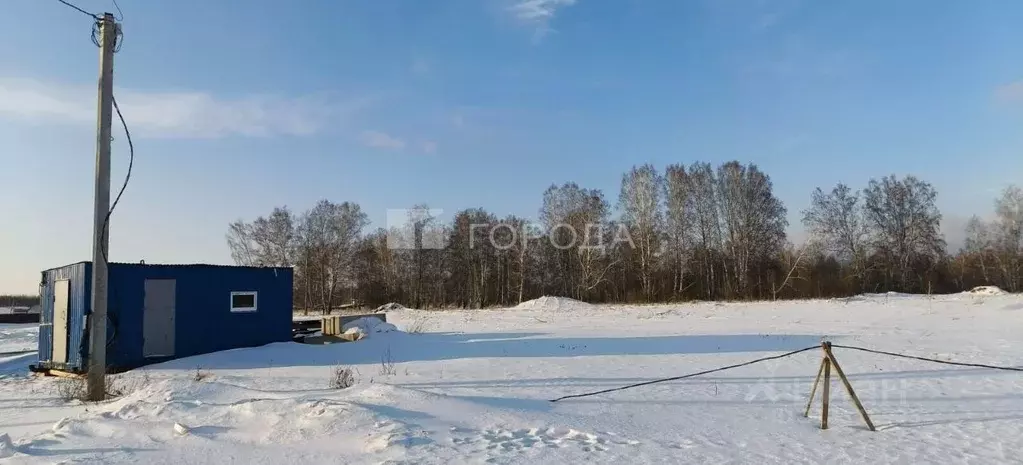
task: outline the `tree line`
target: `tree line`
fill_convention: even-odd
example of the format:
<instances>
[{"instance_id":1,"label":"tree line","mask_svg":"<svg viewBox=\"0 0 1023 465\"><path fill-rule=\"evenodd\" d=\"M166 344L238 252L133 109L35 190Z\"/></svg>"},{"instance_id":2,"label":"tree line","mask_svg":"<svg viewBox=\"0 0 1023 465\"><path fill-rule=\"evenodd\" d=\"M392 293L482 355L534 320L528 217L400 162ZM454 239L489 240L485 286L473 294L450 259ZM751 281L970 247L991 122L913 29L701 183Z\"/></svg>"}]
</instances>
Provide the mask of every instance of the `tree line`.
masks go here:
<instances>
[{"instance_id":1,"label":"tree line","mask_svg":"<svg viewBox=\"0 0 1023 465\"><path fill-rule=\"evenodd\" d=\"M0 295L0 307L30 307L39 304L39 296L31 295Z\"/></svg>"},{"instance_id":2,"label":"tree line","mask_svg":"<svg viewBox=\"0 0 1023 465\"><path fill-rule=\"evenodd\" d=\"M599 189L589 189L570 182L546 188L536 223L516 216L499 217L479 207L458 211L450 222L441 222L425 204L389 215L386 227L367 231L370 221L357 203L322 201L304 212L278 207L264 217L229 224L227 241L236 264L295 267L295 307L326 312L352 300L374 305L393 301L420 308L506 306L544 295L567 296L591 302L656 302L690 300L809 298L839 297L868 292L950 293L982 285L996 285L1013 292L1023 290L1023 191L1013 185L995 201L995 218L985 221L976 216L969 222L967 245L950 256L940 229L942 216L936 205L937 191L928 183L913 176L872 178L861 191L842 184L812 191L809 205L800 213L807 238L796 245L786 237L788 210L775 195L771 178L754 165L732 161L716 166L703 162L668 165L662 172L648 163L624 173L614 206Z\"/></svg>"}]
</instances>

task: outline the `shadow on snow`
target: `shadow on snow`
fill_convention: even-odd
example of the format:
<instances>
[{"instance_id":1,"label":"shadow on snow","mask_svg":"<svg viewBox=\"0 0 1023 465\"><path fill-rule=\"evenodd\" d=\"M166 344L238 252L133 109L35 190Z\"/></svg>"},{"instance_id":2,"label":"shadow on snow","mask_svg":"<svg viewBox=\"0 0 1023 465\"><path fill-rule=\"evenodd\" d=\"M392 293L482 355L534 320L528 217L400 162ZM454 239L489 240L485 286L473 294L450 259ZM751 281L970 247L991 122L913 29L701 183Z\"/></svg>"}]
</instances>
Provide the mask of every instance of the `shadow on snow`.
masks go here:
<instances>
[{"instance_id":1,"label":"shadow on snow","mask_svg":"<svg viewBox=\"0 0 1023 465\"><path fill-rule=\"evenodd\" d=\"M385 333L375 334L362 341L319 346L294 343L281 343L255 348L239 349L170 361L151 367L155 369L193 369L197 366L207 369L241 369L275 367L379 364L388 351L391 362L436 361L465 359L514 357L523 358L561 358L603 356L664 355L763 352L784 352L820 344L821 335L768 335L764 334L601 337L548 337L541 333L431 333L423 334Z\"/></svg>"}]
</instances>

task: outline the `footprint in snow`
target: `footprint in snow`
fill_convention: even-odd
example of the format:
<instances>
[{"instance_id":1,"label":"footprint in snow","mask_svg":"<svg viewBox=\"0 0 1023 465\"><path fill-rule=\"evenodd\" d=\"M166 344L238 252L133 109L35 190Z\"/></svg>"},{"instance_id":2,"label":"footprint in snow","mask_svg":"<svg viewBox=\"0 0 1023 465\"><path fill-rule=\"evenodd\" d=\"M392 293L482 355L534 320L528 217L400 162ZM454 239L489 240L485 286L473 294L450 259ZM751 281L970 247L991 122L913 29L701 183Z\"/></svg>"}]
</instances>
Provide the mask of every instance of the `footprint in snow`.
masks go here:
<instances>
[{"instance_id":1,"label":"footprint in snow","mask_svg":"<svg viewBox=\"0 0 1023 465\"><path fill-rule=\"evenodd\" d=\"M482 450L512 452L541 448L578 447L587 452L607 452L610 447L618 445L636 445L640 442L616 437L610 433L603 435L589 433L573 429L559 428L538 428L511 430L497 428L486 430L463 437L454 437L450 439L453 444L462 445L479 445Z\"/></svg>"}]
</instances>

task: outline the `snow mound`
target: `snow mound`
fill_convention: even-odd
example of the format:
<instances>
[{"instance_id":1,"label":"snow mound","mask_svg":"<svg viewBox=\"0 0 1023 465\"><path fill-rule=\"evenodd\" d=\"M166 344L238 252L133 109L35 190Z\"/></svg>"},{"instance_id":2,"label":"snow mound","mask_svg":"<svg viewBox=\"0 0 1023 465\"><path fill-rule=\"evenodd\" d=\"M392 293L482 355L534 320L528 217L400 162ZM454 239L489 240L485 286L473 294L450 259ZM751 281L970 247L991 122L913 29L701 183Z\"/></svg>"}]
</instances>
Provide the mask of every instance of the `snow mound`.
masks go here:
<instances>
[{"instance_id":1,"label":"snow mound","mask_svg":"<svg viewBox=\"0 0 1023 465\"><path fill-rule=\"evenodd\" d=\"M370 334L375 333L384 333L397 331L397 327L393 324L387 323L378 318L372 317L361 317L342 326L343 333L347 335L357 335L356 339L360 339L366 337Z\"/></svg>"},{"instance_id":2,"label":"snow mound","mask_svg":"<svg viewBox=\"0 0 1023 465\"><path fill-rule=\"evenodd\" d=\"M376 312L395 311L407 310L407 308L400 304L392 302L393 303L388 303L377 307Z\"/></svg>"},{"instance_id":3,"label":"snow mound","mask_svg":"<svg viewBox=\"0 0 1023 465\"><path fill-rule=\"evenodd\" d=\"M968 291L964 292L965 294L989 296L1004 295L1008 293L996 286L978 286Z\"/></svg>"},{"instance_id":4,"label":"snow mound","mask_svg":"<svg viewBox=\"0 0 1023 465\"><path fill-rule=\"evenodd\" d=\"M523 302L513 308L523 310L530 310L553 311L563 312L592 309L594 306L584 302L565 297L548 296L544 296L539 298Z\"/></svg>"}]
</instances>

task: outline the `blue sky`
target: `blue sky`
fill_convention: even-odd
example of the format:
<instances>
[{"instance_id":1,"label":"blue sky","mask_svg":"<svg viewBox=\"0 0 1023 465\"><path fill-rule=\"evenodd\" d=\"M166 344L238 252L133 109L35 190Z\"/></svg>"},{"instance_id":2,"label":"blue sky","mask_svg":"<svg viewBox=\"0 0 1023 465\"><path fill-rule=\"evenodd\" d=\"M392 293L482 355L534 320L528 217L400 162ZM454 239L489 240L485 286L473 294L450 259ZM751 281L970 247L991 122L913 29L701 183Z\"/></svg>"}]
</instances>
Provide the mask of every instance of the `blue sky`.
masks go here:
<instances>
[{"instance_id":1,"label":"blue sky","mask_svg":"<svg viewBox=\"0 0 1023 465\"><path fill-rule=\"evenodd\" d=\"M536 216L546 186L567 181L602 190L615 203L622 173L635 164L738 160L757 163L771 176L790 213L791 233L799 235L798 217L814 187L845 182L859 189L872 177L912 173L936 185L950 243L958 243L965 218L974 213L987 215L1000 188L1023 179L1023 5L1015 0L973 2L753 0L607 0L165 1L119 0L125 16L123 49L116 56L116 93L137 144L133 179L111 222L111 260L122 261L228 263L224 234L228 221L265 214L279 204L302 210L322 198L361 203L377 228L388 210L422 203L451 212L478 205L500 215ZM35 292L40 270L90 258L97 50L89 40L90 19L51 0L7 0L0 38L0 185L3 225L0 229L0 292ZM118 129L113 154L115 189L127 166L127 147ZM77 0L84 9L99 12L113 8L109 0Z\"/></svg>"}]
</instances>

